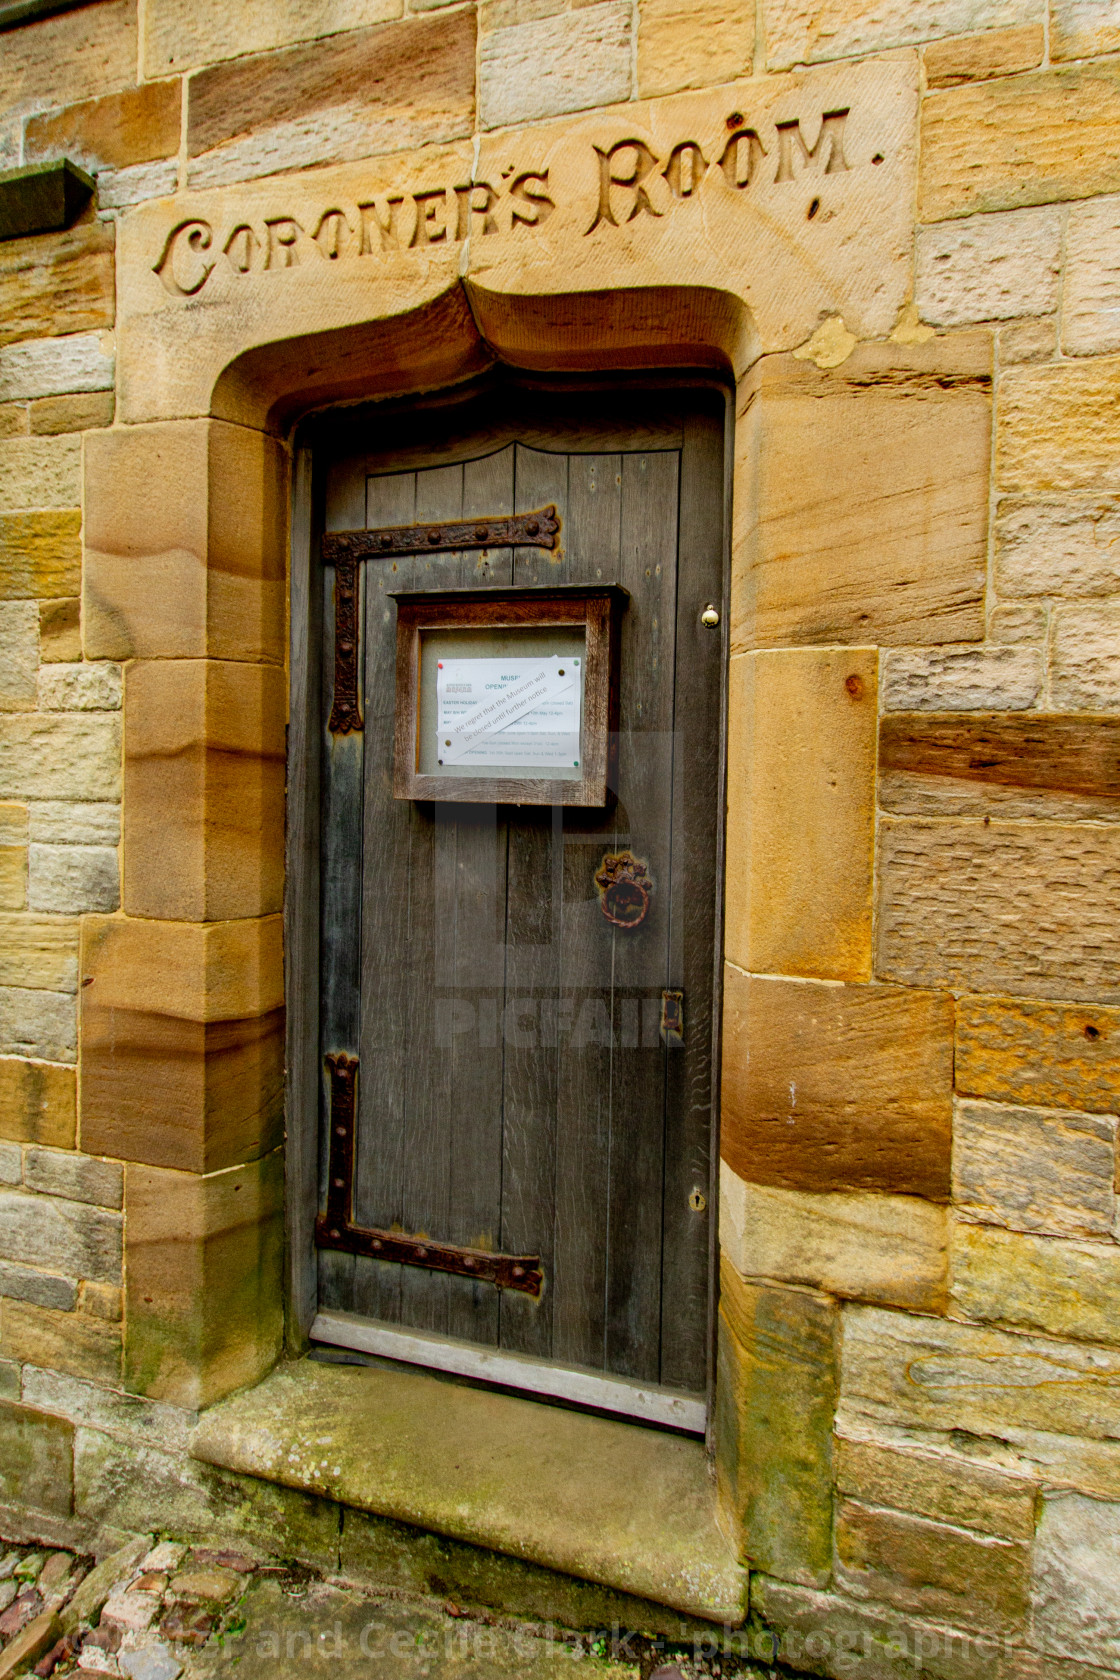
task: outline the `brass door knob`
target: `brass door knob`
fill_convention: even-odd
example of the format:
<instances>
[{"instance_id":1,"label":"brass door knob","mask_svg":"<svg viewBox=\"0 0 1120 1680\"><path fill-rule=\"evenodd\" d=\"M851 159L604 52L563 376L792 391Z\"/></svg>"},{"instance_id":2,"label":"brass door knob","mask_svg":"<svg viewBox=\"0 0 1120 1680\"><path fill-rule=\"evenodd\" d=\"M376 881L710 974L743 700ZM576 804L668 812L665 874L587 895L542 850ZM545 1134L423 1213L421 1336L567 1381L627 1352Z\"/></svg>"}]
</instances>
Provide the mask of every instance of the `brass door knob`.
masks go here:
<instances>
[{"instance_id":1,"label":"brass door knob","mask_svg":"<svg viewBox=\"0 0 1120 1680\"><path fill-rule=\"evenodd\" d=\"M701 621L702 625L708 628L714 628L719 626L720 622L720 613L714 604L709 603L703 610L701 614Z\"/></svg>"}]
</instances>

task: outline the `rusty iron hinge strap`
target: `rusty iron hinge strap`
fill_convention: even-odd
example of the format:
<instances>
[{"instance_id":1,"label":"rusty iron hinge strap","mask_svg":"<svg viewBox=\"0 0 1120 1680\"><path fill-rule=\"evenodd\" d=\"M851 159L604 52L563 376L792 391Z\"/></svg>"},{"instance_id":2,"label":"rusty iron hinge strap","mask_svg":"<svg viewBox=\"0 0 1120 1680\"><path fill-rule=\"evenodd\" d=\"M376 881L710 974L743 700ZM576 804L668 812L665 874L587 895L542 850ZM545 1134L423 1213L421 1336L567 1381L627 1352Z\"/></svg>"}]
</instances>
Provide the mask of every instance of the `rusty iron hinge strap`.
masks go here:
<instances>
[{"instance_id":1,"label":"rusty iron hinge strap","mask_svg":"<svg viewBox=\"0 0 1120 1680\"><path fill-rule=\"evenodd\" d=\"M356 1226L352 1221L353 1171L355 1141L357 1058L341 1054L325 1056L330 1082L330 1134L326 1212L316 1219L316 1241L322 1247L392 1262L446 1272L539 1296L543 1278L539 1256L502 1254L453 1245L399 1232Z\"/></svg>"},{"instance_id":2,"label":"rusty iron hinge strap","mask_svg":"<svg viewBox=\"0 0 1120 1680\"><path fill-rule=\"evenodd\" d=\"M458 552L484 548L533 547L555 550L561 521L553 504L517 515L327 533L321 539L322 560L335 565L335 650L333 703L327 729L334 735L362 731L363 725L358 702L358 564L367 559L389 559L425 553Z\"/></svg>"}]
</instances>

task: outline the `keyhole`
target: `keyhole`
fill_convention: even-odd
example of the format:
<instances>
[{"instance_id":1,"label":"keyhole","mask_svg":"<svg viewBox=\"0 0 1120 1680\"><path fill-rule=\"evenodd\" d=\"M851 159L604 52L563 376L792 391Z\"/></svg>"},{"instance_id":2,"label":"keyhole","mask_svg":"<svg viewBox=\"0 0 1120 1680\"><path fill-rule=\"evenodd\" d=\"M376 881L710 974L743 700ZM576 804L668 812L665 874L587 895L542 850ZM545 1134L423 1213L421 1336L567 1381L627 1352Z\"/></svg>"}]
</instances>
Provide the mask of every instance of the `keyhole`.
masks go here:
<instances>
[{"instance_id":1,"label":"keyhole","mask_svg":"<svg viewBox=\"0 0 1120 1680\"><path fill-rule=\"evenodd\" d=\"M691 1192L688 1199L690 1208L695 1212L702 1212L706 1209L707 1203L707 1199L703 1192L698 1188L694 1188Z\"/></svg>"}]
</instances>

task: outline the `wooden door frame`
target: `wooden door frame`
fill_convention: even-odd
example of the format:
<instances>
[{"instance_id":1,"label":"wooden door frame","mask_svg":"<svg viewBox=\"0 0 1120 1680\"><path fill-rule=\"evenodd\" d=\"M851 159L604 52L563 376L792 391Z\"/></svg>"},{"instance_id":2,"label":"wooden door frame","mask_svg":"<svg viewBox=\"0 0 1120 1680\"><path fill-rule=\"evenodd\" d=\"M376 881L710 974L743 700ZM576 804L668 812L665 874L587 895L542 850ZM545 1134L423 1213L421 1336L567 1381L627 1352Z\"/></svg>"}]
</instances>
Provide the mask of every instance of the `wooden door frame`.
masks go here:
<instances>
[{"instance_id":1,"label":"wooden door frame","mask_svg":"<svg viewBox=\"0 0 1120 1680\"><path fill-rule=\"evenodd\" d=\"M313 553L324 522L324 482L316 473L316 457L327 443L320 435L340 410L336 404L301 419L293 434L290 512L289 641L290 678L285 853L284 948L286 1018L286 1196L286 1339L291 1354L306 1353L319 1293L314 1234L319 1182L320 761L322 741L322 593L314 584ZM546 381L568 392L710 391L720 394L724 403L721 619L725 637L720 683L712 1002L712 1060L709 1188L708 1312L706 1373L707 1441L711 1450L714 1413L719 1272L719 1137L730 638L730 565L735 399L734 385L707 370L556 376L505 369L504 376L536 386ZM394 400L394 406L422 407L457 399L466 405L484 388L489 375L447 391Z\"/></svg>"}]
</instances>

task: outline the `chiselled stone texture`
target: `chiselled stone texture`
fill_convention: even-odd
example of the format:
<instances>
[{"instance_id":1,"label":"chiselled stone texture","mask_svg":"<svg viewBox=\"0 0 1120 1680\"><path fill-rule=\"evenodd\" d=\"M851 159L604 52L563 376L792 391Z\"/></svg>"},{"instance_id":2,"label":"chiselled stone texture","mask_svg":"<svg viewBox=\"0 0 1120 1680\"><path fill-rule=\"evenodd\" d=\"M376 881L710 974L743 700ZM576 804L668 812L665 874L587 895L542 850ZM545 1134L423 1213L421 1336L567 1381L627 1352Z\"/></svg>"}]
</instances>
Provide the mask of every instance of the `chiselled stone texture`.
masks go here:
<instances>
[{"instance_id":1,"label":"chiselled stone texture","mask_svg":"<svg viewBox=\"0 0 1120 1680\"><path fill-rule=\"evenodd\" d=\"M877 973L910 986L936 986L1048 998L1120 1001L1120 971L1115 958L1115 923L1120 911L1120 836L1114 827L1022 822L884 818L880 826L881 858ZM1063 883L1060 897L1050 887L1057 879Z\"/></svg>"},{"instance_id":2,"label":"chiselled stone texture","mask_svg":"<svg viewBox=\"0 0 1120 1680\"><path fill-rule=\"evenodd\" d=\"M278 1356L282 1332L283 1160L279 1150L257 1162L206 1176L130 1164L124 1177L127 1231L125 1368L127 1385L132 1391L185 1406L199 1406L260 1379Z\"/></svg>"},{"instance_id":3,"label":"chiselled stone texture","mask_svg":"<svg viewBox=\"0 0 1120 1680\"><path fill-rule=\"evenodd\" d=\"M118 800L121 786L121 725L119 715L108 713L0 713L0 797L72 800Z\"/></svg>"},{"instance_id":4,"label":"chiselled stone texture","mask_svg":"<svg viewBox=\"0 0 1120 1680\"><path fill-rule=\"evenodd\" d=\"M122 702L122 674L119 665L106 662L56 664L40 673L38 681L38 698L41 709L57 711L108 711L120 709Z\"/></svg>"},{"instance_id":5,"label":"chiselled stone texture","mask_svg":"<svg viewBox=\"0 0 1120 1680\"><path fill-rule=\"evenodd\" d=\"M39 619L36 603L29 601L0 602L0 711L26 711L34 708L39 651Z\"/></svg>"},{"instance_id":6,"label":"chiselled stone texture","mask_svg":"<svg viewBox=\"0 0 1120 1680\"><path fill-rule=\"evenodd\" d=\"M749 970L837 979L868 979L871 968L871 917L878 660L874 649L812 649L771 650L737 657L731 663L729 736L726 949L730 960Z\"/></svg>"},{"instance_id":7,"label":"chiselled stone texture","mask_svg":"<svg viewBox=\"0 0 1120 1680\"><path fill-rule=\"evenodd\" d=\"M1039 9L1031 0L884 0L795 0L765 0L763 11L769 68L782 68L798 63L865 54L945 36L1036 22Z\"/></svg>"},{"instance_id":8,"label":"chiselled stone texture","mask_svg":"<svg viewBox=\"0 0 1120 1680\"><path fill-rule=\"evenodd\" d=\"M111 327L114 319L114 224L86 220L63 232L43 234L0 243L0 344ZM114 6L102 0L97 9L108 14Z\"/></svg>"},{"instance_id":9,"label":"chiselled stone texture","mask_svg":"<svg viewBox=\"0 0 1120 1680\"><path fill-rule=\"evenodd\" d=\"M471 8L341 34L267 54L244 57L200 71L189 83L187 137L191 186L215 186L295 168L406 150L469 135L474 117L475 21ZM536 63L535 77L547 74L547 66Z\"/></svg>"},{"instance_id":10,"label":"chiselled stone texture","mask_svg":"<svg viewBox=\"0 0 1120 1680\"><path fill-rule=\"evenodd\" d=\"M1062 212L1050 206L995 215L972 217L919 230L917 242L916 304L922 320L945 328L983 321L1053 313L1058 304Z\"/></svg>"},{"instance_id":11,"label":"chiselled stone texture","mask_svg":"<svg viewBox=\"0 0 1120 1680\"><path fill-rule=\"evenodd\" d=\"M80 597L66 597L53 601L39 601L40 658L43 664L75 661L81 659Z\"/></svg>"},{"instance_id":12,"label":"chiselled stone texture","mask_svg":"<svg viewBox=\"0 0 1120 1680\"><path fill-rule=\"evenodd\" d=\"M1019 364L1048 362L1054 359L1057 349L1057 325L1055 317L1047 317L1008 322L999 327L997 336L1001 366L1006 369Z\"/></svg>"},{"instance_id":13,"label":"chiselled stone texture","mask_svg":"<svg viewBox=\"0 0 1120 1680\"><path fill-rule=\"evenodd\" d=\"M0 916L0 985L18 986L62 992L77 992L77 971L79 923L75 917L66 916L4 915Z\"/></svg>"},{"instance_id":14,"label":"chiselled stone texture","mask_svg":"<svg viewBox=\"0 0 1120 1680\"><path fill-rule=\"evenodd\" d=\"M1091 712L1120 712L1120 605L1093 605L1059 607L1052 615L1050 699L1056 707Z\"/></svg>"},{"instance_id":15,"label":"chiselled stone texture","mask_svg":"<svg viewBox=\"0 0 1120 1680\"><path fill-rule=\"evenodd\" d=\"M45 1194L108 1208L120 1208L123 1194L123 1170L119 1162L102 1160L83 1154L32 1146L24 1152L23 1181L29 1189Z\"/></svg>"},{"instance_id":16,"label":"chiselled stone texture","mask_svg":"<svg viewBox=\"0 0 1120 1680\"><path fill-rule=\"evenodd\" d=\"M1034 1566L1032 1634L1037 1647L1055 1657L1080 1658L1090 1649L1096 1661L1112 1671L1120 1664L1120 1605L1116 1591L1117 1573L1120 1568L1120 1504L1089 1499L1075 1493L1059 1492L1044 1499Z\"/></svg>"},{"instance_id":17,"label":"chiselled stone texture","mask_svg":"<svg viewBox=\"0 0 1120 1680\"><path fill-rule=\"evenodd\" d=\"M1120 497L1077 495L1063 498L1004 497L999 503L996 524L996 586L1001 596L1024 597L1057 596L1075 597L1113 594L1117 587L1116 546L1120 541Z\"/></svg>"},{"instance_id":18,"label":"chiselled stone texture","mask_svg":"<svg viewBox=\"0 0 1120 1680\"><path fill-rule=\"evenodd\" d=\"M733 557L737 605L732 624L732 649L806 642L919 644L978 639L982 634L990 440L991 344L987 334L973 333L911 345L860 344L841 365L828 371L789 356L765 357L750 376L751 407L739 424L751 464L752 488L743 496ZM893 540L882 543L884 520Z\"/></svg>"},{"instance_id":19,"label":"chiselled stone texture","mask_svg":"<svg viewBox=\"0 0 1120 1680\"><path fill-rule=\"evenodd\" d=\"M28 902L30 910L75 915L87 912L108 912L118 908L120 900L118 857L116 848L31 843L28 856Z\"/></svg>"},{"instance_id":20,"label":"chiselled stone texture","mask_svg":"<svg viewBox=\"0 0 1120 1680\"><path fill-rule=\"evenodd\" d=\"M283 454L274 441L244 427L200 420L95 433L85 439L85 574L84 633L88 659L211 657L242 661L283 660L286 509ZM152 484L161 486L158 498L151 496Z\"/></svg>"},{"instance_id":21,"label":"chiselled stone texture","mask_svg":"<svg viewBox=\"0 0 1120 1680\"><path fill-rule=\"evenodd\" d=\"M0 1356L88 1380L109 1387L119 1387L121 1382L121 1330L119 1325L82 1312L65 1312L3 1298L0 1302Z\"/></svg>"},{"instance_id":22,"label":"chiselled stone texture","mask_svg":"<svg viewBox=\"0 0 1120 1680\"><path fill-rule=\"evenodd\" d=\"M0 442L0 512L28 509L61 509L74 507L80 500L81 439L65 436L54 438L19 438Z\"/></svg>"},{"instance_id":23,"label":"chiselled stone texture","mask_svg":"<svg viewBox=\"0 0 1120 1680\"><path fill-rule=\"evenodd\" d=\"M32 435L55 436L111 426L115 412L115 393L109 389L99 391L72 393L39 398L32 401L29 408L30 430Z\"/></svg>"},{"instance_id":24,"label":"chiselled stone texture","mask_svg":"<svg viewBox=\"0 0 1120 1680\"><path fill-rule=\"evenodd\" d=\"M744 1282L730 1265L723 1265L720 1316L720 1390L717 1400L717 1435L728 1435L717 1455L721 1476L721 1499L745 1559L768 1572L809 1584L824 1584L831 1571L831 1429L836 1400L839 1316L834 1302L812 1292Z\"/></svg>"},{"instance_id":25,"label":"chiselled stone texture","mask_svg":"<svg viewBox=\"0 0 1120 1680\"><path fill-rule=\"evenodd\" d=\"M72 509L64 511L24 512L0 514L0 598L74 597L81 584L80 510Z\"/></svg>"},{"instance_id":26,"label":"chiselled stone texture","mask_svg":"<svg viewBox=\"0 0 1120 1680\"><path fill-rule=\"evenodd\" d=\"M76 1003L73 994L35 988L0 985L0 1055L71 1064L76 1061L77 1045Z\"/></svg>"},{"instance_id":27,"label":"chiselled stone texture","mask_svg":"<svg viewBox=\"0 0 1120 1680\"><path fill-rule=\"evenodd\" d=\"M1113 140L1120 113L1120 71L1115 60L1049 69L933 93L924 101L919 189L919 220L928 222L978 211L995 211L1086 197L1120 189L1120 161Z\"/></svg>"},{"instance_id":28,"label":"chiselled stone texture","mask_svg":"<svg viewBox=\"0 0 1120 1680\"><path fill-rule=\"evenodd\" d=\"M0 1189L0 1258L71 1276L118 1284L121 1277L121 1217L118 1212L61 1197L29 1194L17 1189Z\"/></svg>"},{"instance_id":29,"label":"chiselled stone texture","mask_svg":"<svg viewBox=\"0 0 1120 1680\"><path fill-rule=\"evenodd\" d=\"M952 1068L952 1000L940 993L877 985L837 985L745 976L729 965L725 971L721 1153L744 1181L806 1191L877 1190L947 1201L949 1188Z\"/></svg>"},{"instance_id":30,"label":"chiselled stone texture","mask_svg":"<svg viewBox=\"0 0 1120 1680\"><path fill-rule=\"evenodd\" d=\"M997 422L996 472L999 489L1030 492L1085 490L1097 493L1120 489L1120 357L1104 357L1093 360L1011 370L1001 382Z\"/></svg>"},{"instance_id":31,"label":"chiselled stone texture","mask_svg":"<svg viewBox=\"0 0 1120 1680\"><path fill-rule=\"evenodd\" d=\"M83 1031L82 1142L86 1151L195 1172L211 1172L271 1151L282 1136L283 1072L283 987L280 918L199 925L91 917L84 925L81 1002Z\"/></svg>"},{"instance_id":32,"label":"chiselled stone texture","mask_svg":"<svg viewBox=\"0 0 1120 1680\"><path fill-rule=\"evenodd\" d=\"M712 85L750 74L755 42L755 21L753 15L711 0L640 0L637 61L637 91L641 98L670 93L682 88Z\"/></svg>"},{"instance_id":33,"label":"chiselled stone texture","mask_svg":"<svg viewBox=\"0 0 1120 1680\"><path fill-rule=\"evenodd\" d=\"M1093 1242L1007 1231L957 1220L950 1244L950 1291L955 1312L968 1318L1013 1325L1063 1338L1120 1344L1120 1244L1106 1241Z\"/></svg>"},{"instance_id":34,"label":"chiselled stone texture","mask_svg":"<svg viewBox=\"0 0 1120 1680\"><path fill-rule=\"evenodd\" d=\"M1116 1117L973 1101L959 1101L954 1122L953 1164L954 1202L968 1217L1015 1230L1065 1236L1111 1236L1116 1222Z\"/></svg>"},{"instance_id":35,"label":"chiselled stone texture","mask_svg":"<svg viewBox=\"0 0 1120 1680\"><path fill-rule=\"evenodd\" d=\"M71 1514L73 1491L73 1424L23 1405L0 1400L0 1502L10 1506L25 1507L65 1517Z\"/></svg>"},{"instance_id":36,"label":"chiselled stone texture","mask_svg":"<svg viewBox=\"0 0 1120 1680\"><path fill-rule=\"evenodd\" d=\"M1062 297L1062 343L1067 354L1090 354L1120 350L1120 198L1107 197L1071 206L1068 216L1066 235L1066 258Z\"/></svg>"},{"instance_id":37,"label":"chiselled stone texture","mask_svg":"<svg viewBox=\"0 0 1120 1680\"><path fill-rule=\"evenodd\" d=\"M2 1056L0 1060L0 1137L20 1142L33 1142L65 1149L74 1147L76 1125L75 1073L72 1067Z\"/></svg>"},{"instance_id":38,"label":"chiselled stone texture","mask_svg":"<svg viewBox=\"0 0 1120 1680\"><path fill-rule=\"evenodd\" d=\"M955 1072L957 1090L1003 1103L1084 1110L1109 1115L1120 1114L1120 1011L1093 1004L1082 1006L985 996L965 996L958 1000Z\"/></svg>"},{"instance_id":39,"label":"chiselled stone texture","mask_svg":"<svg viewBox=\"0 0 1120 1680\"><path fill-rule=\"evenodd\" d=\"M24 155L27 162L64 155L91 173L172 157L179 151L182 93L179 80L149 82L112 95L89 99L29 118L24 128Z\"/></svg>"},{"instance_id":40,"label":"chiselled stone texture","mask_svg":"<svg viewBox=\"0 0 1120 1680\"><path fill-rule=\"evenodd\" d=\"M632 79L631 8L624 0L598 0L579 9L482 34L479 83L480 121L488 128L499 127L626 100L630 96Z\"/></svg>"},{"instance_id":41,"label":"chiselled stone texture","mask_svg":"<svg viewBox=\"0 0 1120 1680\"><path fill-rule=\"evenodd\" d=\"M15 401L110 389L113 385L114 369L112 353L103 342L104 335L96 333L75 333L59 338L32 339L0 349L0 401Z\"/></svg>"},{"instance_id":42,"label":"chiselled stone texture","mask_svg":"<svg viewBox=\"0 0 1120 1680\"><path fill-rule=\"evenodd\" d=\"M970 1461L953 1452L898 1447L881 1439L839 1436L834 1443L837 1491L868 1506L907 1513L1010 1540L1030 1541L1034 1536L1038 1485L1027 1477L1010 1475L997 1468Z\"/></svg>"},{"instance_id":43,"label":"chiselled stone texture","mask_svg":"<svg viewBox=\"0 0 1120 1680\"><path fill-rule=\"evenodd\" d=\"M1120 50L1120 21L1113 6L1099 4L1097 0L1050 0L1050 56L1056 60L1077 59Z\"/></svg>"},{"instance_id":44,"label":"chiselled stone texture","mask_svg":"<svg viewBox=\"0 0 1120 1680\"><path fill-rule=\"evenodd\" d=\"M128 668L125 697L124 836L123 902L129 915L202 921L261 915L282 908L286 689L283 671L273 666L196 659L136 662Z\"/></svg>"},{"instance_id":45,"label":"chiselled stone texture","mask_svg":"<svg viewBox=\"0 0 1120 1680\"><path fill-rule=\"evenodd\" d=\"M845 1498L839 1502L836 1519L837 1584L855 1596L872 1599L923 1616L1003 1631L1020 1630L1027 1614L1030 1552L1025 1543L976 1534L919 1516L870 1508Z\"/></svg>"},{"instance_id":46,"label":"chiselled stone texture","mask_svg":"<svg viewBox=\"0 0 1120 1680\"><path fill-rule=\"evenodd\" d=\"M721 1163L720 1248L741 1275L815 1287L839 1297L930 1311L943 1311L947 1300L946 1212L943 1207L914 1198L859 1192L819 1194L745 1183L725 1162Z\"/></svg>"},{"instance_id":47,"label":"chiselled stone texture","mask_svg":"<svg viewBox=\"0 0 1120 1680\"><path fill-rule=\"evenodd\" d=\"M883 661L883 706L886 711L999 711L1029 708L1038 700L1043 684L1043 658L1040 649L986 645L980 648L891 649Z\"/></svg>"},{"instance_id":48,"label":"chiselled stone texture","mask_svg":"<svg viewBox=\"0 0 1120 1680\"><path fill-rule=\"evenodd\" d=\"M104 0L100 5L81 7L73 17L61 14L19 24L4 44L3 94L0 98L0 118L10 112L59 105L129 85L136 81L137 49L136 0Z\"/></svg>"},{"instance_id":49,"label":"chiselled stone texture","mask_svg":"<svg viewBox=\"0 0 1120 1680\"><path fill-rule=\"evenodd\" d=\"M932 42L922 50L927 85L930 89L953 86L1032 69L1040 64L1044 53L1045 40L1042 22L1038 21L1012 28L987 30L977 34Z\"/></svg>"},{"instance_id":50,"label":"chiselled stone texture","mask_svg":"<svg viewBox=\"0 0 1120 1680\"><path fill-rule=\"evenodd\" d=\"M62 1311L74 1311L78 1298L78 1286L75 1280L5 1261L0 1261L0 1296ZM96 1288L108 1288L103 1285L95 1285Z\"/></svg>"},{"instance_id":51,"label":"chiselled stone texture","mask_svg":"<svg viewBox=\"0 0 1120 1680\"><path fill-rule=\"evenodd\" d=\"M120 838L120 807L116 803L57 800L37 800L29 808L30 838L34 841L92 845L116 846Z\"/></svg>"},{"instance_id":52,"label":"chiselled stone texture","mask_svg":"<svg viewBox=\"0 0 1120 1680\"><path fill-rule=\"evenodd\" d=\"M401 0L293 0L259 0L251 7L231 7L222 0L149 0L145 14L143 73L152 78L251 53L265 52L303 40L312 40L398 17L402 10Z\"/></svg>"}]
</instances>

